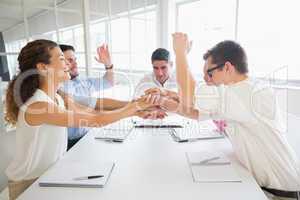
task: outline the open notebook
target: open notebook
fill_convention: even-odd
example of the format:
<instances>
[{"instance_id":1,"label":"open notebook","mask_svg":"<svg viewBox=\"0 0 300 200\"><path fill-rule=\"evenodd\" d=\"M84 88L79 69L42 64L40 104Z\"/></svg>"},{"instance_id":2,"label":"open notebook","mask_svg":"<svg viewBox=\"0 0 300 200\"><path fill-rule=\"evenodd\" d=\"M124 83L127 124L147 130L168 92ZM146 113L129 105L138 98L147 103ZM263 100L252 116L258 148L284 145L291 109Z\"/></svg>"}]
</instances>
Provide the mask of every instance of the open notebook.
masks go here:
<instances>
[{"instance_id":1,"label":"open notebook","mask_svg":"<svg viewBox=\"0 0 300 200\"><path fill-rule=\"evenodd\" d=\"M231 162L228 158L227 156L220 152L188 152L186 154L189 165L191 169L194 181L195 182L240 182L242 181L240 177L233 166Z\"/></svg>"},{"instance_id":2,"label":"open notebook","mask_svg":"<svg viewBox=\"0 0 300 200\"><path fill-rule=\"evenodd\" d=\"M134 126L136 128L182 128L188 124L190 120L189 120L186 118L176 115L172 115L162 119L157 119L155 120L149 119L133 118Z\"/></svg>"},{"instance_id":3,"label":"open notebook","mask_svg":"<svg viewBox=\"0 0 300 200\"><path fill-rule=\"evenodd\" d=\"M202 122L198 122L196 121L190 122L183 127L185 128L174 128L170 130L170 133L175 142L189 142L206 139L213 139L224 138L224 135L220 133L215 125L211 120L209 120Z\"/></svg>"},{"instance_id":4,"label":"open notebook","mask_svg":"<svg viewBox=\"0 0 300 200\"><path fill-rule=\"evenodd\" d=\"M119 142L123 142L128 136L131 132L133 128L129 129L94 129L93 131L95 134L95 139L98 139L108 141Z\"/></svg>"},{"instance_id":5,"label":"open notebook","mask_svg":"<svg viewBox=\"0 0 300 200\"><path fill-rule=\"evenodd\" d=\"M39 178L38 183L39 181L39 186L44 187L73 187L94 188L102 188L108 181L113 169L115 165L113 162L92 164L91 163L75 162L59 162ZM84 177L93 176L98 176L102 175L103 177L91 179L77 180Z\"/></svg>"},{"instance_id":6,"label":"open notebook","mask_svg":"<svg viewBox=\"0 0 300 200\"><path fill-rule=\"evenodd\" d=\"M103 127L102 129L107 129L122 130L131 130L134 126L132 118L125 118L127 119L123 119L119 121L109 124Z\"/></svg>"},{"instance_id":7,"label":"open notebook","mask_svg":"<svg viewBox=\"0 0 300 200\"><path fill-rule=\"evenodd\" d=\"M90 133L94 135L95 139L96 139L113 142L122 142L126 139L133 129L134 128L132 120L128 118L129 119L124 119L114 123L108 125L101 128L92 128L94 129L90 130Z\"/></svg>"}]
</instances>

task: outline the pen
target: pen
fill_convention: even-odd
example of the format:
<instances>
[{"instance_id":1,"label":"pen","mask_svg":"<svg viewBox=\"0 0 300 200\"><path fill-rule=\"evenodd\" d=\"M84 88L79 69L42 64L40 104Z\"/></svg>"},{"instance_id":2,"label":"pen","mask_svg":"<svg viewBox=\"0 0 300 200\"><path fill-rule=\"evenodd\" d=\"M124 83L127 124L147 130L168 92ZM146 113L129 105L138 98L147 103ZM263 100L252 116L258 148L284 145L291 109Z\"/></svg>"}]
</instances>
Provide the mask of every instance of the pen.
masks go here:
<instances>
[{"instance_id":1,"label":"pen","mask_svg":"<svg viewBox=\"0 0 300 200\"><path fill-rule=\"evenodd\" d=\"M217 157L213 157L211 158L205 159L199 162L199 164L205 164L211 161L217 160L221 158L218 156Z\"/></svg>"},{"instance_id":2,"label":"pen","mask_svg":"<svg viewBox=\"0 0 300 200\"><path fill-rule=\"evenodd\" d=\"M136 125L133 127L138 128L184 128L180 125Z\"/></svg>"},{"instance_id":3,"label":"pen","mask_svg":"<svg viewBox=\"0 0 300 200\"><path fill-rule=\"evenodd\" d=\"M97 139L102 140L106 142L117 142L121 143L125 140L124 139L114 138L94 138Z\"/></svg>"},{"instance_id":4,"label":"pen","mask_svg":"<svg viewBox=\"0 0 300 200\"><path fill-rule=\"evenodd\" d=\"M79 177L72 179L75 180L85 180L92 179L101 178L105 176L103 175L93 175L93 176Z\"/></svg>"},{"instance_id":5,"label":"pen","mask_svg":"<svg viewBox=\"0 0 300 200\"><path fill-rule=\"evenodd\" d=\"M176 142L182 143L189 142L195 142L199 140L200 139L181 139Z\"/></svg>"},{"instance_id":6,"label":"pen","mask_svg":"<svg viewBox=\"0 0 300 200\"><path fill-rule=\"evenodd\" d=\"M122 143L123 141L123 139L106 139L103 141L109 142L113 142Z\"/></svg>"}]
</instances>

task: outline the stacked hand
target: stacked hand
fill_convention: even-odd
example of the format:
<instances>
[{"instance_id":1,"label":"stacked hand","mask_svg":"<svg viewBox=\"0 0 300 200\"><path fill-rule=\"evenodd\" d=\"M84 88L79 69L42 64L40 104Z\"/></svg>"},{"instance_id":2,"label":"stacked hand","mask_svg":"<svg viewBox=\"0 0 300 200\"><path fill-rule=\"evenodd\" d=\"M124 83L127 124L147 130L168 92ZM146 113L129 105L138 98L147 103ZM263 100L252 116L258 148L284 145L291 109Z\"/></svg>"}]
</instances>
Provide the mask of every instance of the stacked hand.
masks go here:
<instances>
[{"instance_id":1,"label":"stacked hand","mask_svg":"<svg viewBox=\"0 0 300 200\"><path fill-rule=\"evenodd\" d=\"M175 112L177 111L179 104L179 97L177 93L175 92L162 89L158 88L152 88L145 91L145 95L142 97L145 98L148 103L155 105L159 108L166 111Z\"/></svg>"},{"instance_id":2,"label":"stacked hand","mask_svg":"<svg viewBox=\"0 0 300 200\"><path fill-rule=\"evenodd\" d=\"M145 91L146 96L147 95L157 95L163 98L172 99L178 102L179 102L179 97L177 93L172 91L159 88L151 88Z\"/></svg>"},{"instance_id":3,"label":"stacked hand","mask_svg":"<svg viewBox=\"0 0 300 200\"><path fill-rule=\"evenodd\" d=\"M158 107L154 107L154 108L146 110L140 111L137 112L137 116L138 116L145 119L162 119L166 117L167 116L166 112Z\"/></svg>"},{"instance_id":4,"label":"stacked hand","mask_svg":"<svg viewBox=\"0 0 300 200\"><path fill-rule=\"evenodd\" d=\"M158 106L147 100L147 96L142 96L142 97L138 99L133 101L135 103L137 110L136 115L142 118L147 119L162 119L166 116L167 116L166 112L163 110Z\"/></svg>"}]
</instances>

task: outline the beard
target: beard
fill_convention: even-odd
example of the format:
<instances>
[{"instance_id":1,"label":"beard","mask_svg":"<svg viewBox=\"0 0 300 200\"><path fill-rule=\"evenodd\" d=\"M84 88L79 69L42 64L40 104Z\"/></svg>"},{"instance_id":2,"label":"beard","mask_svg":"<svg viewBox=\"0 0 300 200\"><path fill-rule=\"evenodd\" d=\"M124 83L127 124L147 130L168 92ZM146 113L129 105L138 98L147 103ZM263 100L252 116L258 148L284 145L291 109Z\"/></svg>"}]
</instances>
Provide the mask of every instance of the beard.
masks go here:
<instances>
[{"instance_id":1,"label":"beard","mask_svg":"<svg viewBox=\"0 0 300 200\"><path fill-rule=\"evenodd\" d=\"M70 79L72 80L78 76L79 74L78 73L74 74L71 74L70 72Z\"/></svg>"}]
</instances>

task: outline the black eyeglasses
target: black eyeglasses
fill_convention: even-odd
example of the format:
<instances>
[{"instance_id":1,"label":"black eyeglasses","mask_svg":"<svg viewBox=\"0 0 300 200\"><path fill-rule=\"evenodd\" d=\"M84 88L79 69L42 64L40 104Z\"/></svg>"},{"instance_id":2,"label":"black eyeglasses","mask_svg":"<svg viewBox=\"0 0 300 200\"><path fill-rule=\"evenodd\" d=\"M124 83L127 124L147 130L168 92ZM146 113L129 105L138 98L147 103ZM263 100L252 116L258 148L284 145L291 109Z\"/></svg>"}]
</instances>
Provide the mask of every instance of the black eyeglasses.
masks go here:
<instances>
[{"instance_id":1,"label":"black eyeglasses","mask_svg":"<svg viewBox=\"0 0 300 200\"><path fill-rule=\"evenodd\" d=\"M224 63L220 64L219 64L216 66L207 70L207 73L210 78L212 78L213 74L213 71L217 69L221 68L226 64Z\"/></svg>"}]
</instances>

